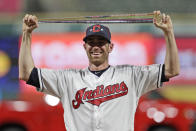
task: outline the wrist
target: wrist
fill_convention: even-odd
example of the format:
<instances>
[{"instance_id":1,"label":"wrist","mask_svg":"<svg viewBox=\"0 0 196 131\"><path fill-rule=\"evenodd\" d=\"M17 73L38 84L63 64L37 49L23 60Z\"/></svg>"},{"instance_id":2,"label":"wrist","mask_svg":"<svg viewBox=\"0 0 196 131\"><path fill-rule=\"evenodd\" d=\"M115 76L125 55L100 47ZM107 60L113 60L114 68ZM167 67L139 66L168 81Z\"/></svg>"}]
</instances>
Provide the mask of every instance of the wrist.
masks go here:
<instances>
[{"instance_id":1,"label":"wrist","mask_svg":"<svg viewBox=\"0 0 196 131\"><path fill-rule=\"evenodd\" d=\"M174 33L173 29L169 29L167 30L163 30L163 31L165 35L169 35L174 34Z\"/></svg>"},{"instance_id":2,"label":"wrist","mask_svg":"<svg viewBox=\"0 0 196 131\"><path fill-rule=\"evenodd\" d=\"M26 30L24 31L23 29L23 33L22 31L23 35L26 35L31 36L32 34L33 33Z\"/></svg>"}]
</instances>

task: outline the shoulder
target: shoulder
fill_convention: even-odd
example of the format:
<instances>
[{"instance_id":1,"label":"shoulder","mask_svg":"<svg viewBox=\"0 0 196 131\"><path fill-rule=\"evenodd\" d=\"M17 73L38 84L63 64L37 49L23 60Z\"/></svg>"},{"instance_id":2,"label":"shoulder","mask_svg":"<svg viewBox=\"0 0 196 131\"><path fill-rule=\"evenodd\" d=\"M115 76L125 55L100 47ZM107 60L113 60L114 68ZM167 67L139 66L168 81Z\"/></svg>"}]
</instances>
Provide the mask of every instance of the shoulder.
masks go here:
<instances>
[{"instance_id":1,"label":"shoulder","mask_svg":"<svg viewBox=\"0 0 196 131\"><path fill-rule=\"evenodd\" d=\"M141 68L141 66L133 65L123 64L125 65L119 65L113 66L114 69L119 70L132 70L137 68Z\"/></svg>"},{"instance_id":2,"label":"shoulder","mask_svg":"<svg viewBox=\"0 0 196 131\"><path fill-rule=\"evenodd\" d=\"M149 71L157 69L161 69L162 68L162 64L153 64L149 65L146 65L138 67L139 69L145 71Z\"/></svg>"},{"instance_id":3,"label":"shoulder","mask_svg":"<svg viewBox=\"0 0 196 131\"><path fill-rule=\"evenodd\" d=\"M74 74L82 74L89 71L87 70L89 69L84 68L86 69L74 69L71 68L67 69L60 70L58 71L64 73L67 74L65 73Z\"/></svg>"},{"instance_id":4,"label":"shoulder","mask_svg":"<svg viewBox=\"0 0 196 131\"><path fill-rule=\"evenodd\" d=\"M111 66L113 70L114 68L114 71L131 71L136 67L133 65L129 65L125 64L127 65L121 65Z\"/></svg>"},{"instance_id":5,"label":"shoulder","mask_svg":"<svg viewBox=\"0 0 196 131\"><path fill-rule=\"evenodd\" d=\"M136 70L145 70L143 71L148 70L152 70L156 68L161 68L162 66L162 64L158 64L146 65L130 65L127 64L123 65L117 65L112 67L116 70L133 70L131 71Z\"/></svg>"},{"instance_id":6,"label":"shoulder","mask_svg":"<svg viewBox=\"0 0 196 131\"><path fill-rule=\"evenodd\" d=\"M50 74L63 75L73 75L71 74L75 75L73 74L79 74L83 73L87 71L86 69L74 69L70 68L66 69L52 69L42 68L38 68L38 71L42 73Z\"/></svg>"}]
</instances>

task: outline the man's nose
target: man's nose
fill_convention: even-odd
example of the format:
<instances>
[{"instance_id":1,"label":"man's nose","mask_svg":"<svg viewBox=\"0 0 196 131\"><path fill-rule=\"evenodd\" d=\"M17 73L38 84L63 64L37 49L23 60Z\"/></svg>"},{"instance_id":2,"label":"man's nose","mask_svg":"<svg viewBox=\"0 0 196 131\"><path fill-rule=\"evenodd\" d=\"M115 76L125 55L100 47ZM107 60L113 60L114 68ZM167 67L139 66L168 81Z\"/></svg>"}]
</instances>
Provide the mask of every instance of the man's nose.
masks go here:
<instances>
[{"instance_id":1,"label":"man's nose","mask_svg":"<svg viewBox=\"0 0 196 131\"><path fill-rule=\"evenodd\" d=\"M92 48L94 49L92 50L98 50L100 47L96 45L95 44Z\"/></svg>"}]
</instances>

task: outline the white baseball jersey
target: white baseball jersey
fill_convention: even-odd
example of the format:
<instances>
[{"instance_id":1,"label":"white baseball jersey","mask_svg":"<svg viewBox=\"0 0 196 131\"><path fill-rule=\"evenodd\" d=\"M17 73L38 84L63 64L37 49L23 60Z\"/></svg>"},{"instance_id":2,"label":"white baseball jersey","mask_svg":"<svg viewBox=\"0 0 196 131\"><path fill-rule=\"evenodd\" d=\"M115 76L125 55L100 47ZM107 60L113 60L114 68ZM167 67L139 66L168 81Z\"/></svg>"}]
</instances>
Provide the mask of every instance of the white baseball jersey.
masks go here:
<instances>
[{"instance_id":1,"label":"white baseball jersey","mask_svg":"<svg viewBox=\"0 0 196 131\"><path fill-rule=\"evenodd\" d=\"M161 86L161 80L162 64L153 64L155 65L143 66L136 66L126 65L116 66L112 66L108 69L99 77L94 74L90 72L88 68L84 69L70 69L60 70L38 69L38 73L40 86L39 91L51 94L60 98L64 109L64 121L66 125L66 129L69 131L134 131L134 117L139 98L143 94L149 91L157 88Z\"/></svg>"}]
</instances>

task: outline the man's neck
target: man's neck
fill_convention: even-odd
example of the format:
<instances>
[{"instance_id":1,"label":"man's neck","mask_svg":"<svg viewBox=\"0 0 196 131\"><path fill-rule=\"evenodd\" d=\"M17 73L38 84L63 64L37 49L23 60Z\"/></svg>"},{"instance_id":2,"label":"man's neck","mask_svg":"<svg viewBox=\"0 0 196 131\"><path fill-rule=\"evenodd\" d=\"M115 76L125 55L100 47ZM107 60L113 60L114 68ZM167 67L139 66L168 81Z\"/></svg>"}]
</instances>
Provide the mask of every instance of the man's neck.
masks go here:
<instances>
[{"instance_id":1,"label":"man's neck","mask_svg":"<svg viewBox=\"0 0 196 131\"><path fill-rule=\"evenodd\" d=\"M89 64L89 69L92 71L98 71L103 70L107 68L108 68L109 64L107 63L108 64L104 64L98 65L98 66L93 64Z\"/></svg>"}]
</instances>

